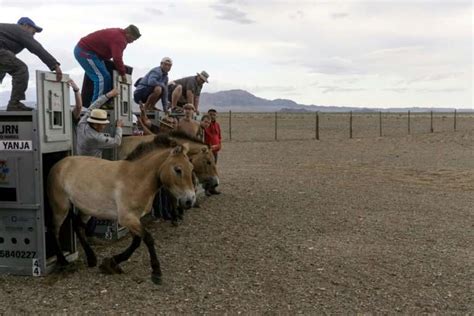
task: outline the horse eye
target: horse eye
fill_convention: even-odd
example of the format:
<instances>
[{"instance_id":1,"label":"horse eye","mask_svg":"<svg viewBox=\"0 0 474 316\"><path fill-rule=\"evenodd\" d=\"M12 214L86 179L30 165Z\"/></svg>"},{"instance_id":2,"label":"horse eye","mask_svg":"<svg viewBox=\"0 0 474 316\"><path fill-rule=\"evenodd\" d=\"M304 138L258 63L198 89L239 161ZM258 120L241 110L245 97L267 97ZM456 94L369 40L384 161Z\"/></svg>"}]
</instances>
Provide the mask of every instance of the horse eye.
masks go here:
<instances>
[{"instance_id":1,"label":"horse eye","mask_svg":"<svg viewBox=\"0 0 474 316\"><path fill-rule=\"evenodd\" d=\"M179 175L183 174L182 173L182 172L181 168L176 166L175 168L174 166L174 171Z\"/></svg>"}]
</instances>

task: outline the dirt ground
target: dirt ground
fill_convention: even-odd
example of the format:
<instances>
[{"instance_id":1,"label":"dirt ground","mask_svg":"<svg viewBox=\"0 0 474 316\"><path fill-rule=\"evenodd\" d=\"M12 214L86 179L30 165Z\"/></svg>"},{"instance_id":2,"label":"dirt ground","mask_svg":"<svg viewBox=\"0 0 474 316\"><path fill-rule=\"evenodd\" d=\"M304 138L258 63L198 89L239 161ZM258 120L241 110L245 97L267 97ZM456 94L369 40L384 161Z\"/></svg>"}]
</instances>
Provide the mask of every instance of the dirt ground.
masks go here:
<instances>
[{"instance_id":1,"label":"dirt ground","mask_svg":"<svg viewBox=\"0 0 474 316\"><path fill-rule=\"evenodd\" d=\"M168 222L151 223L149 228L155 238L164 276L162 286L151 283L148 254L143 244L123 267L126 273L122 275L102 275L97 268L86 268L81 251L77 272L39 277L0 276L0 314L35 313L107 313L214 314L231 313L285 314L408 313L467 314L473 312L474 206L474 131L462 131L404 136L285 141L225 142L219 160L222 195L201 199L201 208L188 211L183 222L176 228ZM95 247L100 260L104 257L119 252L128 246L130 238L126 237L120 241Z\"/></svg>"}]
</instances>

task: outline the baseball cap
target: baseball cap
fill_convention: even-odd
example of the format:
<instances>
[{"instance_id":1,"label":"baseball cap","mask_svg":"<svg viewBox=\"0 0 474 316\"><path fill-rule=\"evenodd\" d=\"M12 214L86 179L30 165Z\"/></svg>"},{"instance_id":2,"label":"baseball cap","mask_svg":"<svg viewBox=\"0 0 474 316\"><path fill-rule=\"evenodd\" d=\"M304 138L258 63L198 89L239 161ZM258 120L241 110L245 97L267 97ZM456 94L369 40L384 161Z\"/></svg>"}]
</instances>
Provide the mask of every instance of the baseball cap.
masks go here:
<instances>
[{"instance_id":1,"label":"baseball cap","mask_svg":"<svg viewBox=\"0 0 474 316\"><path fill-rule=\"evenodd\" d=\"M161 61L161 63L166 63L173 64L172 59L169 57L163 57Z\"/></svg>"},{"instance_id":2,"label":"baseball cap","mask_svg":"<svg viewBox=\"0 0 474 316\"><path fill-rule=\"evenodd\" d=\"M43 29L34 23L30 18L26 17L22 17L18 20L17 24L22 25L28 25L34 28L38 33L42 31Z\"/></svg>"}]
</instances>

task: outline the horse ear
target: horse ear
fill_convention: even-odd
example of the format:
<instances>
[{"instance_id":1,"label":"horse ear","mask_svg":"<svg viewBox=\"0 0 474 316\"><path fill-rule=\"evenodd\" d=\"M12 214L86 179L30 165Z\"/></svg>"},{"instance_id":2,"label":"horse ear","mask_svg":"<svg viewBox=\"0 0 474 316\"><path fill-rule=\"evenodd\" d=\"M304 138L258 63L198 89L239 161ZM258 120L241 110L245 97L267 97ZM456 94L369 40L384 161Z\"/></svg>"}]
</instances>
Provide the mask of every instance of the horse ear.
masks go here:
<instances>
[{"instance_id":1,"label":"horse ear","mask_svg":"<svg viewBox=\"0 0 474 316\"><path fill-rule=\"evenodd\" d=\"M181 145L182 147L182 151L185 156L189 151L189 144L187 143L185 143Z\"/></svg>"},{"instance_id":2,"label":"horse ear","mask_svg":"<svg viewBox=\"0 0 474 316\"><path fill-rule=\"evenodd\" d=\"M207 153L208 151L208 147L207 146L203 146L201 149L201 150L203 153Z\"/></svg>"},{"instance_id":3,"label":"horse ear","mask_svg":"<svg viewBox=\"0 0 474 316\"><path fill-rule=\"evenodd\" d=\"M189 145L187 143L183 143L185 144L179 145L177 146L172 149L171 152L172 155L177 155L182 153L182 154L186 155L189 150Z\"/></svg>"}]
</instances>

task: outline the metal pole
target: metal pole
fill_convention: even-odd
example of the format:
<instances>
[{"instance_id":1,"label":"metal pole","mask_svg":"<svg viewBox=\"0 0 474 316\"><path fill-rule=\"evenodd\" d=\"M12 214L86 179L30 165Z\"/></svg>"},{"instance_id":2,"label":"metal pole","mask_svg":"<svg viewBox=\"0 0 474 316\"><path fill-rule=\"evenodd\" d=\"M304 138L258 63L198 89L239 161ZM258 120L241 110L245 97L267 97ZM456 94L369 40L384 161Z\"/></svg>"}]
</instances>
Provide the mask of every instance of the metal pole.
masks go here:
<instances>
[{"instance_id":1,"label":"metal pole","mask_svg":"<svg viewBox=\"0 0 474 316\"><path fill-rule=\"evenodd\" d=\"M379 136L382 137L382 111L380 111L379 114Z\"/></svg>"},{"instance_id":2,"label":"metal pole","mask_svg":"<svg viewBox=\"0 0 474 316\"><path fill-rule=\"evenodd\" d=\"M277 140L277 124L278 126L277 121L277 112L275 112L275 140Z\"/></svg>"},{"instance_id":3,"label":"metal pole","mask_svg":"<svg viewBox=\"0 0 474 316\"><path fill-rule=\"evenodd\" d=\"M229 112L229 140L232 140L232 113L230 109Z\"/></svg>"},{"instance_id":4,"label":"metal pole","mask_svg":"<svg viewBox=\"0 0 474 316\"><path fill-rule=\"evenodd\" d=\"M454 113L454 131L458 130L457 129L457 124L456 120L457 116L457 111L455 108Z\"/></svg>"},{"instance_id":5,"label":"metal pole","mask_svg":"<svg viewBox=\"0 0 474 316\"><path fill-rule=\"evenodd\" d=\"M408 135L410 135L411 131L410 115L410 110L408 110Z\"/></svg>"},{"instance_id":6,"label":"metal pole","mask_svg":"<svg viewBox=\"0 0 474 316\"><path fill-rule=\"evenodd\" d=\"M433 111L431 111L430 114L430 126L431 124L430 128L430 132L433 133L434 129L433 131Z\"/></svg>"},{"instance_id":7,"label":"metal pole","mask_svg":"<svg viewBox=\"0 0 474 316\"><path fill-rule=\"evenodd\" d=\"M353 121L352 115L352 111L350 111L350 121L349 119L350 129L349 127L350 131L350 137L352 140L352 119Z\"/></svg>"},{"instance_id":8,"label":"metal pole","mask_svg":"<svg viewBox=\"0 0 474 316\"><path fill-rule=\"evenodd\" d=\"M315 125L316 123L315 130L315 136L316 140L319 140L319 112L316 112L316 120Z\"/></svg>"}]
</instances>

